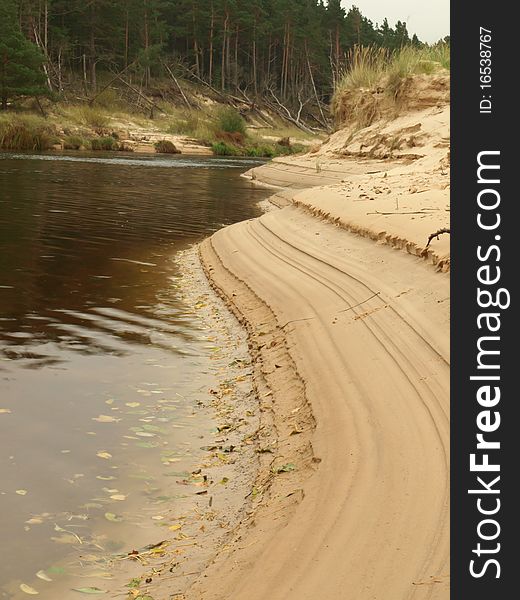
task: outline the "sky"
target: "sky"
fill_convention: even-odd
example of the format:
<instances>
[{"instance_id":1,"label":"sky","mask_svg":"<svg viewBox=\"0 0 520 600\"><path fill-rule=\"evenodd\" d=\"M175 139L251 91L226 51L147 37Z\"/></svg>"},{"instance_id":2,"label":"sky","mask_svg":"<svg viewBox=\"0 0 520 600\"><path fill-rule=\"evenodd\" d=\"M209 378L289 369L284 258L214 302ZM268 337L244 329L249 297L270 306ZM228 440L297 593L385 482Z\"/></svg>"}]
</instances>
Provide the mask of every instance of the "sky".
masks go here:
<instances>
[{"instance_id":1,"label":"sky","mask_svg":"<svg viewBox=\"0 0 520 600\"><path fill-rule=\"evenodd\" d=\"M450 26L450 0L431 0L427 1L409 0L343 0L342 4L347 10L353 5L357 6L363 15L375 23L381 24L386 16L392 28L398 20L405 21L410 35L416 33L420 40L424 42L432 43L449 34Z\"/></svg>"}]
</instances>

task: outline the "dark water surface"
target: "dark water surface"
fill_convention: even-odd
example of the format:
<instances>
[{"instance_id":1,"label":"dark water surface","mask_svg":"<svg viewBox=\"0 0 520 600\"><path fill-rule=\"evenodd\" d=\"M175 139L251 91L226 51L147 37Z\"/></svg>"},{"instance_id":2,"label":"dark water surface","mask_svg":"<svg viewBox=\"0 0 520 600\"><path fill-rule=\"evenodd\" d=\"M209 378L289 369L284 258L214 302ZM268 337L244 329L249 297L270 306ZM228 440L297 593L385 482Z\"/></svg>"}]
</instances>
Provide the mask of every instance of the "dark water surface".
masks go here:
<instances>
[{"instance_id":1,"label":"dark water surface","mask_svg":"<svg viewBox=\"0 0 520 600\"><path fill-rule=\"evenodd\" d=\"M209 364L210 346L198 326L192 308L182 301L176 253L223 226L258 215L256 202L267 195L239 177L248 165L244 161L126 156L29 156L0 155L0 598L18 598L20 584L48 583L34 575L42 569L52 580L60 574L59 562L79 540L91 551L96 545L117 551L117 540L94 540L91 523L110 515L124 515L142 506L144 496L159 504L170 500L171 489L163 481L151 487L147 472L147 462L168 468L193 453L193 433L210 425L193 417L193 408L212 382Z\"/></svg>"}]
</instances>

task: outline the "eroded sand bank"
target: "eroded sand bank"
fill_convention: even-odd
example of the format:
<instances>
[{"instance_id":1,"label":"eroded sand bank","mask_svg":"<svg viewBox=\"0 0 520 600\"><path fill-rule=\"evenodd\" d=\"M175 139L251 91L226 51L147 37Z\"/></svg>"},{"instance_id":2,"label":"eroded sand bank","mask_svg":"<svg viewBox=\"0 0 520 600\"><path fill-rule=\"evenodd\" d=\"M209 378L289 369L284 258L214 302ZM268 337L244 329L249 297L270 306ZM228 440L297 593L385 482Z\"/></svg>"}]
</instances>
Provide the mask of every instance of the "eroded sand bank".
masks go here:
<instances>
[{"instance_id":1,"label":"eroded sand bank","mask_svg":"<svg viewBox=\"0 0 520 600\"><path fill-rule=\"evenodd\" d=\"M201 245L201 260L214 287L247 327L261 412L261 424L256 440L261 465L252 493L253 507L197 583L187 593L188 600L362 600L447 599L449 595L449 299L449 235L441 235L427 244L430 234L449 226L449 184L448 109L436 106L363 132L366 140L377 134L378 142L363 164L363 141L335 136L316 157L308 156L285 163L286 188L318 159L322 162L317 177L343 152L343 179L304 191L278 193L276 203L285 207L256 219L226 228ZM272 185L273 164L255 170L253 177Z\"/></svg>"}]
</instances>

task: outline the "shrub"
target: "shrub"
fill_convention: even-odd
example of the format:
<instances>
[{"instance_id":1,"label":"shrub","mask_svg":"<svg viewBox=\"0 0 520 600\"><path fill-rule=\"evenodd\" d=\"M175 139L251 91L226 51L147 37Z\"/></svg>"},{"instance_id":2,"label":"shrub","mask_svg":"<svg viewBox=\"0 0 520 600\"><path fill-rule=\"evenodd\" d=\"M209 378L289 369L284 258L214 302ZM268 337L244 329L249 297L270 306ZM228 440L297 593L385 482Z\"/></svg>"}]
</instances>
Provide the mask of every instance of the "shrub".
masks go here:
<instances>
[{"instance_id":1,"label":"shrub","mask_svg":"<svg viewBox=\"0 0 520 600\"><path fill-rule=\"evenodd\" d=\"M180 154L181 152L175 145L174 143L168 140L160 140L154 144L155 150L157 153L170 154Z\"/></svg>"},{"instance_id":2,"label":"shrub","mask_svg":"<svg viewBox=\"0 0 520 600\"><path fill-rule=\"evenodd\" d=\"M91 139L91 149L94 151L115 151L119 150L119 145L117 141L112 137L100 137Z\"/></svg>"},{"instance_id":3,"label":"shrub","mask_svg":"<svg viewBox=\"0 0 520 600\"><path fill-rule=\"evenodd\" d=\"M238 111L230 107L221 109L217 114L216 125L216 130L218 131L230 133L239 133L245 136L246 130L246 123Z\"/></svg>"},{"instance_id":4,"label":"shrub","mask_svg":"<svg viewBox=\"0 0 520 600\"><path fill-rule=\"evenodd\" d=\"M218 142L212 143L212 152L217 156L239 156L241 153L239 149L232 145L222 141Z\"/></svg>"},{"instance_id":5,"label":"shrub","mask_svg":"<svg viewBox=\"0 0 520 600\"><path fill-rule=\"evenodd\" d=\"M55 129L43 119L36 117L24 116L24 117L16 115L0 118L0 149L4 150L27 151L42 151L50 149L57 141Z\"/></svg>"},{"instance_id":6,"label":"shrub","mask_svg":"<svg viewBox=\"0 0 520 600\"><path fill-rule=\"evenodd\" d=\"M250 146L246 149L245 155L250 157L267 158L272 158L277 155L275 147L270 145L264 144L266 145L262 145Z\"/></svg>"},{"instance_id":7,"label":"shrub","mask_svg":"<svg viewBox=\"0 0 520 600\"><path fill-rule=\"evenodd\" d=\"M297 154L305 151L306 149L304 145L298 144L294 144L287 146L278 142L276 145L276 151L277 155L288 155Z\"/></svg>"}]
</instances>

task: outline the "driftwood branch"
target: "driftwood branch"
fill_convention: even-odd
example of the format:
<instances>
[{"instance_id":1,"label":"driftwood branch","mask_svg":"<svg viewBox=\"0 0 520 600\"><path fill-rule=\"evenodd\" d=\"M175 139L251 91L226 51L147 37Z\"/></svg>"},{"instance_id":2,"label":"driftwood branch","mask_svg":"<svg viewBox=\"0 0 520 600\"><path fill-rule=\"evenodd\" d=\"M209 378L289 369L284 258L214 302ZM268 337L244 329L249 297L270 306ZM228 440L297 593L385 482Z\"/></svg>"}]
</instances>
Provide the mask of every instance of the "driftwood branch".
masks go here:
<instances>
[{"instance_id":1,"label":"driftwood branch","mask_svg":"<svg viewBox=\"0 0 520 600\"><path fill-rule=\"evenodd\" d=\"M428 241L426 247L427 248L429 247L431 242L434 238L438 240L439 240L439 236L442 234L450 234L450 228L442 228L436 232L431 234L428 239Z\"/></svg>"}]
</instances>

